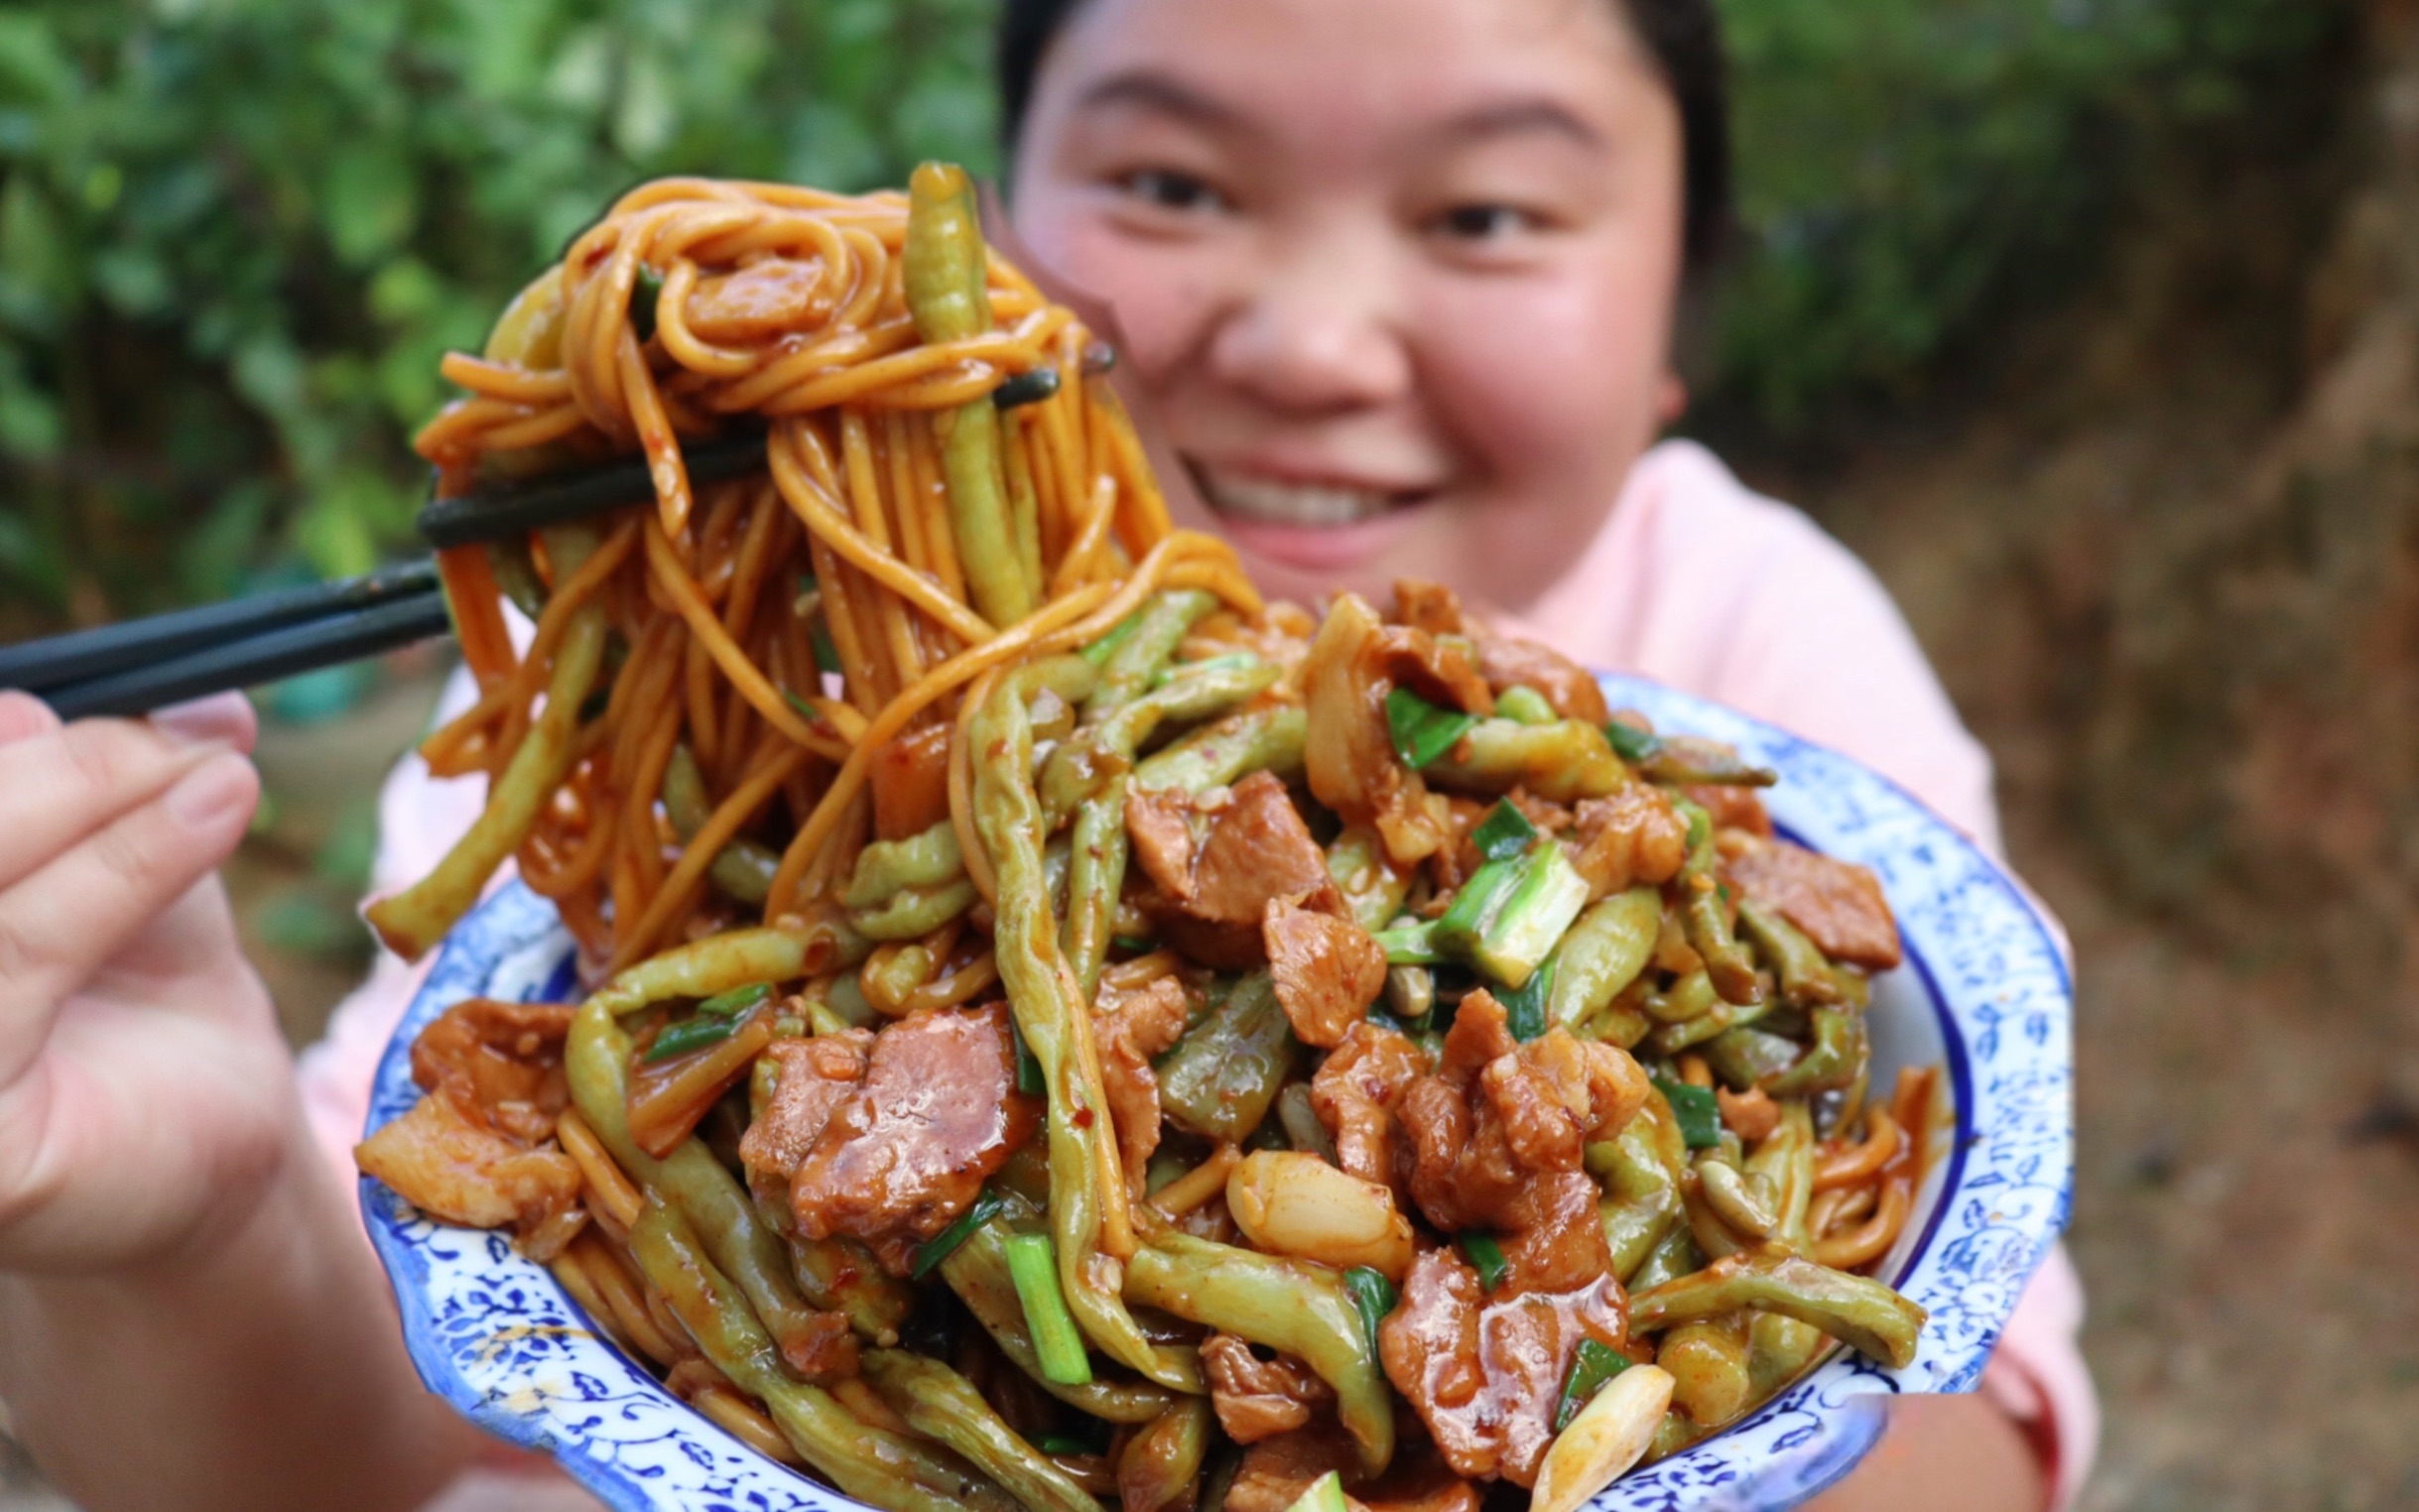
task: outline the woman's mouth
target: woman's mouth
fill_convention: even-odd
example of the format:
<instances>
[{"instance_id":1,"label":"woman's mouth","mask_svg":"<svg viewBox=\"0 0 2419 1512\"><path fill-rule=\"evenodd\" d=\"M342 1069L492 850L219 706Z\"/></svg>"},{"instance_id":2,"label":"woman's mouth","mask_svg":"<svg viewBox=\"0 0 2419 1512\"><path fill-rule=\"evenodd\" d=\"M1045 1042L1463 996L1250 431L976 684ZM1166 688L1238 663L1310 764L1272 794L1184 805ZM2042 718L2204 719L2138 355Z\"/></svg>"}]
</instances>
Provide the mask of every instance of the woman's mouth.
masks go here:
<instances>
[{"instance_id":1,"label":"woman's mouth","mask_svg":"<svg viewBox=\"0 0 2419 1512\"><path fill-rule=\"evenodd\" d=\"M1194 469L1202 493L1235 543L1248 552L1303 568L1327 571L1348 569L1375 558L1405 530L1418 506L1433 496L1433 490L1384 488L1328 481L1294 481L1226 472L1197 465Z\"/></svg>"}]
</instances>

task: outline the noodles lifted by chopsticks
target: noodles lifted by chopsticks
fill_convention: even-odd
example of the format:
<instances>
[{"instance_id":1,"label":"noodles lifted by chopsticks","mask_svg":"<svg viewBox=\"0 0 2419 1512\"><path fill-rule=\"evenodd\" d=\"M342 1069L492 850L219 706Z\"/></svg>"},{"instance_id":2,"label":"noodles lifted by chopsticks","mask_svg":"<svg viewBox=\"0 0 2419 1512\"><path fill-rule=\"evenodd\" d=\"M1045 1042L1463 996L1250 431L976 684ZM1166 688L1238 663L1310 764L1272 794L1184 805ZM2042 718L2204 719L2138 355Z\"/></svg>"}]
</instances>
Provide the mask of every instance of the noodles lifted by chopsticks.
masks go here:
<instances>
[{"instance_id":1,"label":"noodles lifted by chopsticks","mask_svg":"<svg viewBox=\"0 0 2419 1512\"><path fill-rule=\"evenodd\" d=\"M917 727L950 719L968 682L1039 649L1093 639L1159 587L1197 585L1247 611L1258 601L1220 542L1173 529L1089 331L981 243L963 176L933 166L919 176L920 219L903 195L844 196L779 186L689 180L650 184L624 197L507 310L482 356L449 355L443 370L469 391L417 438L449 492L484 478L573 465L637 446L651 462L654 510L541 533L521 547L448 551L442 563L481 700L426 746L439 774L487 773L497 784L488 816L448 868L370 912L386 943L409 956L436 944L511 852L528 884L556 901L592 959L623 966L749 902L771 920L800 909L808 877L839 875L862 840L874 754ZM740 424L766 427L766 471L692 492L681 444ZM656 804L677 761L694 765L711 802L687 832L668 833ZM502 626L500 581L537 613L536 642L517 660ZM762 872L761 891L709 888L714 866ZM608 684L606 716L574 725L573 713ZM1040 398L1003 411L993 399L1011 381Z\"/></svg>"},{"instance_id":2,"label":"noodles lifted by chopsticks","mask_svg":"<svg viewBox=\"0 0 2419 1512\"><path fill-rule=\"evenodd\" d=\"M441 560L478 700L423 746L434 771L489 778L484 816L428 879L370 910L384 939L409 954L438 943L506 860L562 911L595 990L579 1008L473 1000L450 1007L413 1047L422 1103L359 1147L361 1167L441 1217L514 1232L603 1331L662 1371L667 1387L743 1442L880 1508L1162 1512L1195 1507L1223 1473L1228 1507L1277 1512L1330 1471L1369 1504L1472 1512L1489 1481L1533 1487L1542 1512L1569 1512L1631 1463L1718 1432L1843 1342L1900 1367L1915 1358L1924 1312L1866 1273L1901 1240L1941 1111L1935 1075L1905 1072L1887 1106L1866 1104L1868 975L1898 963L1897 932L1872 875L1775 837L1738 753L1612 714L1594 681L1550 650L1489 635L1443 588L1401 583L1389 614L1342 593L1322 617L1260 600L1216 540L1174 530L1087 331L983 246L963 176L928 165L905 197L677 180L630 193L445 372L468 391L419 437L447 489L643 452L654 501ZM684 444L760 426L762 471L693 490ZM536 621L516 654L505 602Z\"/></svg>"}]
</instances>

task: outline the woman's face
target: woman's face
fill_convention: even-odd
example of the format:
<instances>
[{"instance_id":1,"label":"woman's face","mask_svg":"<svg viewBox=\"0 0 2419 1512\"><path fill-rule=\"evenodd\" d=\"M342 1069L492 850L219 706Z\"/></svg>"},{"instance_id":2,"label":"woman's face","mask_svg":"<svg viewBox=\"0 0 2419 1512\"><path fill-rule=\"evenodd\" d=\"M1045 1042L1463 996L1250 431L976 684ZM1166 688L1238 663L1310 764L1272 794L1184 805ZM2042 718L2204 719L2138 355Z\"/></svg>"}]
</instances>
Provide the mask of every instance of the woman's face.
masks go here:
<instances>
[{"instance_id":1,"label":"woman's face","mask_svg":"<svg viewBox=\"0 0 2419 1512\"><path fill-rule=\"evenodd\" d=\"M1339 586L1381 595L1398 575L1435 578L1490 603L1519 610L1556 579L1605 517L1630 466L1678 405L1667 357L1682 261L1682 137L1674 98L1608 0L1091 0L1080 8L1043 63L1014 170L1015 226L1045 266L1114 306L1130 362L1214 518L1186 520L1231 538L1266 588L1309 603Z\"/></svg>"}]
</instances>

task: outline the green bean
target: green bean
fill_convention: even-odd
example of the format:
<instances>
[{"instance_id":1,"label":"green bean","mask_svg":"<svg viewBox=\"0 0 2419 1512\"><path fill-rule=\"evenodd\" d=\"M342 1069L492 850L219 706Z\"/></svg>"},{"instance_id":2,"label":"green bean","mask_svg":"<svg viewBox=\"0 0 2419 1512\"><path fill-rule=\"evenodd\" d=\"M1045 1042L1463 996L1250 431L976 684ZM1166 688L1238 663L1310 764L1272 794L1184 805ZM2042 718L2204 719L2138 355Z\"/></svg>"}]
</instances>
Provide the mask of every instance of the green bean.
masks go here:
<instances>
[{"instance_id":1,"label":"green bean","mask_svg":"<svg viewBox=\"0 0 2419 1512\"><path fill-rule=\"evenodd\" d=\"M852 909L846 915L849 926L870 940L887 942L920 939L970 909L979 896L971 880L962 878L936 888L902 888L877 907L861 910Z\"/></svg>"},{"instance_id":2,"label":"green bean","mask_svg":"<svg viewBox=\"0 0 2419 1512\"><path fill-rule=\"evenodd\" d=\"M1218 606L1215 596L1199 589L1168 589L1153 596L1125 623L1130 626L1099 665L1099 680L1082 708L1087 723L1107 715L1150 689L1153 679L1171 659L1187 632Z\"/></svg>"},{"instance_id":3,"label":"green bean","mask_svg":"<svg viewBox=\"0 0 2419 1512\"><path fill-rule=\"evenodd\" d=\"M1099 1504L1050 1458L1018 1436L965 1378L939 1361L897 1349L875 1349L862 1355L862 1373L870 1385L915 1431L948 1447L977 1467L1032 1512L1100 1512Z\"/></svg>"},{"instance_id":4,"label":"green bean","mask_svg":"<svg viewBox=\"0 0 2419 1512\"><path fill-rule=\"evenodd\" d=\"M1687 1224L1674 1224L1649 1253L1646 1260L1626 1284L1634 1295L1698 1271L1704 1264L1704 1258Z\"/></svg>"},{"instance_id":5,"label":"green bean","mask_svg":"<svg viewBox=\"0 0 2419 1512\"><path fill-rule=\"evenodd\" d=\"M1588 1169L1605 1183L1608 1195L1599 1203L1599 1215L1607 1240L1613 1274L1626 1285L1668 1233L1682 1210L1679 1185L1654 1146L1655 1134L1643 1117L1633 1119L1614 1140L1587 1147Z\"/></svg>"},{"instance_id":6,"label":"green bean","mask_svg":"<svg viewBox=\"0 0 2419 1512\"><path fill-rule=\"evenodd\" d=\"M1392 866L1374 827L1354 824L1343 829L1327 849L1327 869L1359 924L1373 933L1389 924L1399 911L1413 879L1412 869Z\"/></svg>"},{"instance_id":7,"label":"green bean","mask_svg":"<svg viewBox=\"0 0 2419 1512\"><path fill-rule=\"evenodd\" d=\"M1788 1384L1830 1346L1830 1335L1811 1323L1773 1313L1754 1313L1750 1328L1749 1372L1752 1397L1759 1403Z\"/></svg>"},{"instance_id":8,"label":"green bean","mask_svg":"<svg viewBox=\"0 0 2419 1512\"><path fill-rule=\"evenodd\" d=\"M1608 1006L1644 969L1654 950L1663 909L1658 888L1641 886L1602 899L1588 908L1562 938L1549 1005L1549 1018L1553 1024L1575 1031Z\"/></svg>"},{"instance_id":9,"label":"green bean","mask_svg":"<svg viewBox=\"0 0 2419 1512\"><path fill-rule=\"evenodd\" d=\"M1695 1274L1664 1283L1632 1296L1631 1327L1649 1332L1742 1308L1757 1308L1803 1322L1895 1368L1912 1363L1926 1312L1884 1284L1792 1256L1758 1252L1732 1255Z\"/></svg>"},{"instance_id":10,"label":"green bean","mask_svg":"<svg viewBox=\"0 0 2419 1512\"><path fill-rule=\"evenodd\" d=\"M1699 785L1768 787L1778 782L1775 770L1751 765L1731 745L1700 737L1676 736L1658 740L1638 762L1638 774L1648 782L1676 786Z\"/></svg>"},{"instance_id":11,"label":"green bean","mask_svg":"<svg viewBox=\"0 0 2419 1512\"><path fill-rule=\"evenodd\" d=\"M759 905L765 901L781 857L770 848L752 840L734 839L718 850L708 872L712 880L728 896L738 902ZM693 838L710 819L711 812L702 777L686 743L676 743L663 783L662 794L668 816L684 842Z\"/></svg>"},{"instance_id":12,"label":"green bean","mask_svg":"<svg viewBox=\"0 0 2419 1512\"><path fill-rule=\"evenodd\" d=\"M1149 1383L1113 1381L1097 1376L1087 1384L1072 1385L1049 1381L1044 1375L1008 1267L1006 1244L1014 1225L1039 1222L1039 1209L1019 1198L1011 1198L1000 1217L979 1227L939 1264L940 1273L1008 1359L1054 1397L1095 1418L1118 1424L1141 1424L1157 1418L1179 1399L1161 1387Z\"/></svg>"},{"instance_id":13,"label":"green bean","mask_svg":"<svg viewBox=\"0 0 2419 1512\"><path fill-rule=\"evenodd\" d=\"M761 1221L747 1193L701 1142L692 1135L660 1161L638 1147L629 1132L627 1117L627 1069L632 1048L602 996L591 998L576 1012L566 1047L565 1068L573 1101L592 1130L619 1165L650 1194L674 1205L704 1239L716 1265L734 1281L789 1356L802 1356L819 1336L814 1316L794 1285L781 1237Z\"/></svg>"},{"instance_id":14,"label":"green bean","mask_svg":"<svg viewBox=\"0 0 2419 1512\"><path fill-rule=\"evenodd\" d=\"M1122 1512L1151 1512L1193 1502L1215 1424L1211 1402L1204 1397L1183 1398L1128 1441L1115 1465Z\"/></svg>"},{"instance_id":15,"label":"green bean","mask_svg":"<svg viewBox=\"0 0 2419 1512\"><path fill-rule=\"evenodd\" d=\"M1623 1050L1632 1050L1644 1040L1652 1026L1644 1014L1633 1008L1616 1003L1583 1024L1575 1033L1581 1038L1612 1045Z\"/></svg>"},{"instance_id":16,"label":"green bean","mask_svg":"<svg viewBox=\"0 0 2419 1512\"><path fill-rule=\"evenodd\" d=\"M862 848L837 901L850 910L877 907L905 888L936 889L965 877L965 867L955 826L946 819L915 835L891 841L873 841Z\"/></svg>"},{"instance_id":17,"label":"green bean","mask_svg":"<svg viewBox=\"0 0 2419 1512\"><path fill-rule=\"evenodd\" d=\"M1794 1006L1810 1007L1841 1002L1843 994L1829 961L1809 939L1775 911L1768 910L1751 898L1741 897L1738 907L1738 928L1773 966L1784 997Z\"/></svg>"},{"instance_id":18,"label":"green bean","mask_svg":"<svg viewBox=\"0 0 2419 1512\"><path fill-rule=\"evenodd\" d=\"M1018 1030L1042 1067L1048 1089L1047 1143L1051 1175L1051 1219L1062 1288L1082 1330L1103 1352L1160 1383L1188 1391L1200 1388L1198 1369L1151 1344L1095 1265L1112 1181L1122 1188L1122 1168L1091 1031L1089 1007L1066 964L1046 888L1039 807L1031 779L1032 737L1025 699L1041 687L1086 692L1095 669L1078 656L1027 665L1001 680L972 721L976 828L998 874L994 955Z\"/></svg>"},{"instance_id":19,"label":"green bean","mask_svg":"<svg viewBox=\"0 0 2419 1512\"><path fill-rule=\"evenodd\" d=\"M1703 808L1686 799L1676 799L1675 806L1689 821L1689 853L1675 884L1682 899L1682 923L1689 945L1698 952L1718 993L1728 1003L1745 1007L1759 1003L1764 995L1748 954L1734 938L1724 909L1722 891L1716 878L1716 854L1711 818Z\"/></svg>"},{"instance_id":20,"label":"green bean","mask_svg":"<svg viewBox=\"0 0 2419 1512\"><path fill-rule=\"evenodd\" d=\"M1365 1476L1383 1472L1392 1455L1394 1439L1392 1404L1385 1378L1339 1275L1327 1267L1166 1231L1154 1236L1128 1263L1125 1284L1127 1299L1299 1357L1337 1392L1338 1421L1353 1442L1359 1467Z\"/></svg>"},{"instance_id":21,"label":"green bean","mask_svg":"<svg viewBox=\"0 0 2419 1512\"><path fill-rule=\"evenodd\" d=\"M1800 1046L1793 1040L1742 1024L1722 1031L1706 1042L1704 1052L1710 1067L1726 1085L1741 1091L1760 1084L1767 1085L1801 1059Z\"/></svg>"},{"instance_id":22,"label":"green bean","mask_svg":"<svg viewBox=\"0 0 2419 1512\"><path fill-rule=\"evenodd\" d=\"M1080 806L1072 837L1068 904L1062 945L1087 999L1095 993L1112 935L1130 850L1125 811L1134 754L1164 720L1201 718L1251 696L1274 683L1281 671L1271 663L1185 675L1166 685L1110 704L1082 741L1086 756L1077 759L1066 745L1052 755L1052 768L1063 754L1108 776ZM1141 654L1166 639L1165 629L1191 623L1179 613L1158 627L1146 607L1144 624L1108 660L1108 669L1120 669L1133 676L1148 676ZM1179 607L1189 614L1194 606L1189 597ZM1097 689L1087 707L1100 705Z\"/></svg>"},{"instance_id":23,"label":"green bean","mask_svg":"<svg viewBox=\"0 0 2419 1512\"><path fill-rule=\"evenodd\" d=\"M504 595L534 623L541 618L551 595L536 572L528 535L514 532L510 537L489 542L486 551L491 572Z\"/></svg>"},{"instance_id":24,"label":"green bean","mask_svg":"<svg viewBox=\"0 0 2419 1512\"><path fill-rule=\"evenodd\" d=\"M886 1273L868 1248L855 1240L835 1237L818 1241L792 1235L787 1240L791 1275L806 1300L817 1309L845 1316L855 1333L875 1343L894 1343L916 1298L910 1285Z\"/></svg>"},{"instance_id":25,"label":"green bean","mask_svg":"<svg viewBox=\"0 0 2419 1512\"><path fill-rule=\"evenodd\" d=\"M666 1000L678 998L706 998L755 982L781 982L795 979L804 973L809 951L809 937L786 929L760 928L734 931L700 940L656 955L617 974L589 1000L614 1017L625 1016Z\"/></svg>"},{"instance_id":26,"label":"green bean","mask_svg":"<svg viewBox=\"0 0 2419 1512\"><path fill-rule=\"evenodd\" d=\"M1769 998L1750 1005L1735 1005L1714 996L1709 1009L1685 1021L1660 1024L1649 1033L1648 1044L1654 1053L1668 1057L1714 1040L1727 1032L1757 1023L1771 1012L1775 1002ZM1704 973L1694 973L1677 985L1669 998L1677 998L1690 983L1704 977ZM1673 1005L1673 1012L1685 1005Z\"/></svg>"},{"instance_id":27,"label":"green bean","mask_svg":"<svg viewBox=\"0 0 2419 1512\"><path fill-rule=\"evenodd\" d=\"M1669 1331L1659 1344L1655 1361L1674 1377L1673 1406L1700 1426L1711 1428L1726 1424L1748 1405L1751 1393L1749 1332L1752 1315L1740 1310L1680 1324Z\"/></svg>"},{"instance_id":28,"label":"green bean","mask_svg":"<svg viewBox=\"0 0 2419 1512\"><path fill-rule=\"evenodd\" d=\"M1180 1128L1223 1142L1239 1142L1262 1122L1300 1054L1271 979L1265 972L1243 976L1159 1064L1157 1071L1164 1115Z\"/></svg>"},{"instance_id":29,"label":"green bean","mask_svg":"<svg viewBox=\"0 0 2419 1512\"><path fill-rule=\"evenodd\" d=\"M1190 734L1138 764L1133 775L1133 786L1146 790L1175 789L1197 793L1232 783L1250 772L1266 769L1290 780L1301 772L1307 724L1305 708L1290 704L1238 714Z\"/></svg>"},{"instance_id":30,"label":"green bean","mask_svg":"<svg viewBox=\"0 0 2419 1512\"><path fill-rule=\"evenodd\" d=\"M1427 775L1450 787L1499 794L1520 785L1533 795L1558 804L1610 796L1630 780L1601 729L1582 721L1564 719L1548 725L1528 725L1505 717L1478 720L1449 749L1424 768Z\"/></svg>"},{"instance_id":31,"label":"green bean","mask_svg":"<svg viewBox=\"0 0 2419 1512\"><path fill-rule=\"evenodd\" d=\"M1676 1026L1695 1023L1719 1008L1725 1008L1713 986L1710 976L1701 968L1678 978L1667 991L1647 994L1643 1004L1644 1010L1649 1016L1663 1024ZM1721 1026L1725 1028L1729 1020L1725 1018Z\"/></svg>"},{"instance_id":32,"label":"green bean","mask_svg":"<svg viewBox=\"0 0 2419 1512\"><path fill-rule=\"evenodd\" d=\"M742 1389L761 1399L777 1426L805 1459L847 1495L892 1512L937 1512L961 1506L987 1512L1019 1512L1016 1500L954 1454L862 1423L828 1392L790 1380L780 1369L771 1339L715 1265L687 1219L672 1206L652 1200L630 1229L631 1255L710 1363Z\"/></svg>"},{"instance_id":33,"label":"green bean","mask_svg":"<svg viewBox=\"0 0 2419 1512\"><path fill-rule=\"evenodd\" d=\"M1820 1008L1813 1012L1814 1043L1794 1066L1764 1084L1775 1097L1798 1096L1846 1086L1861 1074L1867 1061L1868 1045L1865 1021L1859 1013L1840 1008Z\"/></svg>"},{"instance_id":34,"label":"green bean","mask_svg":"<svg viewBox=\"0 0 2419 1512\"><path fill-rule=\"evenodd\" d=\"M603 605L592 599L573 612L551 670L544 707L492 789L480 817L428 875L405 890L370 906L365 915L384 942L405 958L416 958L435 945L476 902L489 876L518 848L571 768L579 711L597 681L609 628ZM550 546L560 533L549 532Z\"/></svg>"},{"instance_id":35,"label":"green bean","mask_svg":"<svg viewBox=\"0 0 2419 1512\"><path fill-rule=\"evenodd\" d=\"M1699 1427L1679 1411L1668 1411L1640 1463L1652 1463L1678 1452L1710 1434L1714 1430Z\"/></svg>"},{"instance_id":36,"label":"green bean","mask_svg":"<svg viewBox=\"0 0 2419 1512\"><path fill-rule=\"evenodd\" d=\"M1026 578L1012 509L1006 494L998 413L987 395L934 417L957 549L977 610L995 627L1006 627L1025 619L1033 610L1040 585ZM903 272L909 310L920 339L934 345L987 334L994 326L985 271L986 253L968 178L955 166L927 162L912 174Z\"/></svg>"}]
</instances>

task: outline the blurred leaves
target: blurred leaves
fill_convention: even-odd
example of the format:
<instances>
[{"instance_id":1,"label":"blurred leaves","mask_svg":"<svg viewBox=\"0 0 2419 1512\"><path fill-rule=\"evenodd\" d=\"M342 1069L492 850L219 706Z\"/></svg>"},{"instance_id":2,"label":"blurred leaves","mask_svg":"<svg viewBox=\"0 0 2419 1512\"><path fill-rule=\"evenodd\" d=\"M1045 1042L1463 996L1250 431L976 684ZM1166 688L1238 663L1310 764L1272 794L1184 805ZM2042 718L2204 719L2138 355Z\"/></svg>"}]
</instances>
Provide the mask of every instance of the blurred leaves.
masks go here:
<instances>
[{"instance_id":1,"label":"blurred leaves","mask_svg":"<svg viewBox=\"0 0 2419 1512\"><path fill-rule=\"evenodd\" d=\"M2284 75L2347 23L2350 7L2335 0L1723 0L1732 63L1741 210L1755 242L1724 290L1716 352L1717 386L1784 431L1804 424L1840 394L1920 389L1955 340L1972 332L2013 290L2034 290L2074 264L2104 225L2107 204L2137 185L2161 136L2252 109L2261 85Z\"/></svg>"},{"instance_id":2,"label":"blurred leaves","mask_svg":"<svg viewBox=\"0 0 2419 1512\"><path fill-rule=\"evenodd\" d=\"M443 401L435 364L446 347L476 344L492 312L621 189L658 174L695 172L864 187L901 178L919 153L990 163L986 0L14 0L0 15L0 619L99 618L233 591L265 570L360 571L404 542L424 479L404 440Z\"/></svg>"},{"instance_id":3,"label":"blurred leaves","mask_svg":"<svg viewBox=\"0 0 2419 1512\"><path fill-rule=\"evenodd\" d=\"M992 164L985 0L14 0L0 15L0 635L38 621L125 614L233 591L266 569L354 572L403 543L423 479L404 439L443 399L435 364L446 347L476 344L491 314L621 189L655 174L695 172L859 188L897 180L922 155ZM2314 44L2341 9L2323 0L1725 0L1736 67L1744 209L1761 242L1733 280L1716 344L1716 387L1786 427L1843 391L1913 389L2017 275L2072 252L2132 162L2123 146L2141 126L2242 111L2261 68Z\"/></svg>"}]
</instances>

